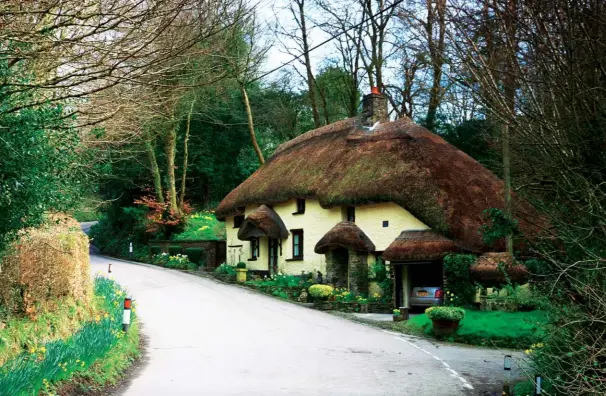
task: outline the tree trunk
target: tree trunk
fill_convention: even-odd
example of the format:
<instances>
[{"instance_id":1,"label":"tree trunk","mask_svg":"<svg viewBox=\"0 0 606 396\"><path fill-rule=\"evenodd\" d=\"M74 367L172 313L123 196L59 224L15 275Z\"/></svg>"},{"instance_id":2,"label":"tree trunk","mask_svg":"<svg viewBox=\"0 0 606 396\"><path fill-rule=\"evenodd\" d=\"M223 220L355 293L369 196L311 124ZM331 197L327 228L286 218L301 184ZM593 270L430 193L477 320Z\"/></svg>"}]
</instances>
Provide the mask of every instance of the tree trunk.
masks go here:
<instances>
[{"instance_id":1,"label":"tree trunk","mask_svg":"<svg viewBox=\"0 0 606 396\"><path fill-rule=\"evenodd\" d=\"M159 203L164 203L164 199L160 171L157 162L153 145L151 140L146 140L145 146L150 164L150 168L154 185L155 194L157 199Z\"/></svg>"},{"instance_id":2,"label":"tree trunk","mask_svg":"<svg viewBox=\"0 0 606 396\"><path fill-rule=\"evenodd\" d=\"M188 165L188 143L190 132L191 119L194 106L196 100L193 100L190 106L189 112L187 118L186 128L183 146L183 164L179 202L178 202L180 210L183 211L184 206L184 202L186 187L186 180Z\"/></svg>"},{"instance_id":3,"label":"tree trunk","mask_svg":"<svg viewBox=\"0 0 606 396\"><path fill-rule=\"evenodd\" d=\"M175 170L176 139L176 128L173 122L165 137L165 151L167 159L168 188L168 195L169 209L176 213L180 212L177 203L176 183Z\"/></svg>"},{"instance_id":4,"label":"tree trunk","mask_svg":"<svg viewBox=\"0 0 606 396\"><path fill-rule=\"evenodd\" d=\"M314 78L311 65L309 53L309 46L306 25L304 6L305 0L300 0L295 3L297 3L299 10L299 16L300 22L302 43L307 76L307 81L309 96L315 127L317 128L322 125L318 109L315 93Z\"/></svg>"},{"instance_id":5,"label":"tree trunk","mask_svg":"<svg viewBox=\"0 0 606 396\"><path fill-rule=\"evenodd\" d=\"M444 55L445 29L445 0L436 0L436 4L432 6L433 0L427 0L427 4L428 14L426 28L432 66L432 73L433 75L427 114L425 122L427 129L434 131L437 112L441 99L441 80L443 71ZM433 37L433 32L436 13L438 20L438 33L437 44Z\"/></svg>"},{"instance_id":6,"label":"tree trunk","mask_svg":"<svg viewBox=\"0 0 606 396\"><path fill-rule=\"evenodd\" d=\"M263 155L257 142L254 126L251 107L249 101L246 89L242 84L241 89L243 96L246 110L247 114L249 131L251 138L252 144L261 165L265 163Z\"/></svg>"}]
</instances>

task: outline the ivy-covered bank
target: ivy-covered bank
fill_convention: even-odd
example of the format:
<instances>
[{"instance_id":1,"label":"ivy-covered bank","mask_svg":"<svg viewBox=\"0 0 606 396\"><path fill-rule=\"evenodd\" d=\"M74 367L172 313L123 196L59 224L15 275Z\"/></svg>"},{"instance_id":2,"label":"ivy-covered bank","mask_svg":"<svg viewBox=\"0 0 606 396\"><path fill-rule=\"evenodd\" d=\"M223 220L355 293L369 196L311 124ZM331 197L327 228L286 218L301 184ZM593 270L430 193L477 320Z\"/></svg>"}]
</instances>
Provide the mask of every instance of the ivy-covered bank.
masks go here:
<instances>
[{"instance_id":1,"label":"ivy-covered bank","mask_svg":"<svg viewBox=\"0 0 606 396\"><path fill-rule=\"evenodd\" d=\"M123 302L125 295L125 290L113 280L97 277L94 282L94 300L88 307L83 309L77 304L67 303L68 309L42 313L35 322L27 318L11 319L0 331L0 339L3 345L23 349L18 355L6 361L0 368L0 396L10 396L48 394L55 394L57 390L63 387L76 387L81 391L98 390L109 384L116 383L125 369L139 356L139 328L136 316L136 307L132 309L132 324L127 334L122 331ZM31 331L36 328L53 327L51 323L61 323L68 316L80 315L79 310L86 311L81 327L69 336Z\"/></svg>"}]
</instances>

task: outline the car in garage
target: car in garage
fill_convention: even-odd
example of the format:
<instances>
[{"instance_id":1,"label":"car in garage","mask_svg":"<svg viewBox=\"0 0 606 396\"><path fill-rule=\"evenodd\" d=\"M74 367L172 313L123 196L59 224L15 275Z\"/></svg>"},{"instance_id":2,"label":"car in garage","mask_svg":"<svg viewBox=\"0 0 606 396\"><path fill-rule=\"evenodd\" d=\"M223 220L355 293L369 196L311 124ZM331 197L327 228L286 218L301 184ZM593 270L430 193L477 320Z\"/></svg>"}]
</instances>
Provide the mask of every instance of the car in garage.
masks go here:
<instances>
[{"instance_id":1,"label":"car in garage","mask_svg":"<svg viewBox=\"0 0 606 396\"><path fill-rule=\"evenodd\" d=\"M414 288L413 286L409 302L410 306L417 307L427 307L439 305L442 305L443 301L443 289L439 286L419 286Z\"/></svg>"}]
</instances>

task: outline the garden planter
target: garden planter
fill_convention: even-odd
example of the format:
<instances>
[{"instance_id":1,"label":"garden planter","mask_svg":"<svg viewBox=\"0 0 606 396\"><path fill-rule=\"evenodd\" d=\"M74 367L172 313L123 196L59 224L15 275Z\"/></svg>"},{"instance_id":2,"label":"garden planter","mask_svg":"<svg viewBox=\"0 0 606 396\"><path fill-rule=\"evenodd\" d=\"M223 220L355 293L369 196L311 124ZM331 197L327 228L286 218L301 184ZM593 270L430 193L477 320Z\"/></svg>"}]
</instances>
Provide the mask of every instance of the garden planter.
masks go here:
<instances>
[{"instance_id":1,"label":"garden planter","mask_svg":"<svg viewBox=\"0 0 606 396\"><path fill-rule=\"evenodd\" d=\"M371 313L392 313L393 309L392 304L388 303L369 303L368 306L368 312Z\"/></svg>"},{"instance_id":2,"label":"garden planter","mask_svg":"<svg viewBox=\"0 0 606 396\"><path fill-rule=\"evenodd\" d=\"M318 301L314 302L314 307L319 310L332 310L333 308L333 304L329 301Z\"/></svg>"},{"instance_id":3,"label":"garden planter","mask_svg":"<svg viewBox=\"0 0 606 396\"><path fill-rule=\"evenodd\" d=\"M433 331L436 336L449 336L453 334L458 330L460 321L440 320L432 319L433 327Z\"/></svg>"},{"instance_id":4,"label":"garden planter","mask_svg":"<svg viewBox=\"0 0 606 396\"><path fill-rule=\"evenodd\" d=\"M402 315L395 315L394 313L393 317L393 321L396 322L400 322L405 320L404 316Z\"/></svg>"},{"instance_id":5,"label":"garden planter","mask_svg":"<svg viewBox=\"0 0 606 396\"><path fill-rule=\"evenodd\" d=\"M246 282L248 269L244 268L236 268L236 279L238 283L242 283Z\"/></svg>"}]
</instances>

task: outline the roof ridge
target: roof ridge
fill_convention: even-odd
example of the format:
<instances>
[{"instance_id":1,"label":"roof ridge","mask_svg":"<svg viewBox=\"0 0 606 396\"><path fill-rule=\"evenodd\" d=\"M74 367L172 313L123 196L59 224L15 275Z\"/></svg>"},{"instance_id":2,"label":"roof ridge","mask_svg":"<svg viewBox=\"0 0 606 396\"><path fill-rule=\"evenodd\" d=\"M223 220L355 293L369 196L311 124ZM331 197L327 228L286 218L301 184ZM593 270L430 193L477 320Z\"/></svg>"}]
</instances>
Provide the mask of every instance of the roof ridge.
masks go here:
<instances>
[{"instance_id":1,"label":"roof ridge","mask_svg":"<svg viewBox=\"0 0 606 396\"><path fill-rule=\"evenodd\" d=\"M275 156L280 153L292 147L316 137L339 132L346 128L351 128L355 127L355 121L357 117L353 117L347 119L335 122L309 131L304 133L289 141L283 143L278 146L274 152L272 156Z\"/></svg>"}]
</instances>

